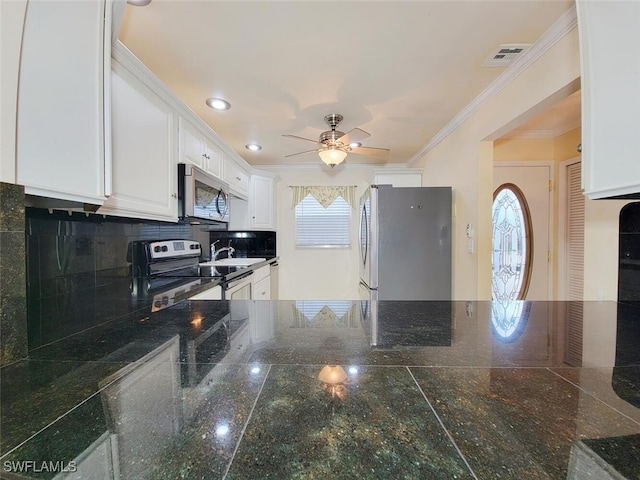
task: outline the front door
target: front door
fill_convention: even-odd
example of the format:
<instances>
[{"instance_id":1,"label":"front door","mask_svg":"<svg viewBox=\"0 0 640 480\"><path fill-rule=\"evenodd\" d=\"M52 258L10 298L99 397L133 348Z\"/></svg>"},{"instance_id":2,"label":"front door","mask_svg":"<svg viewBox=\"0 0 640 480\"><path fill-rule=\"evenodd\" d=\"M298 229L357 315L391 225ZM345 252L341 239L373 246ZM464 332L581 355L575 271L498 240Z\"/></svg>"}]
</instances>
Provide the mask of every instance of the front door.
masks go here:
<instances>
[{"instance_id":1,"label":"front door","mask_svg":"<svg viewBox=\"0 0 640 480\"><path fill-rule=\"evenodd\" d=\"M549 300L551 283L550 278L550 216L551 194L550 190L551 168L548 164L534 165L528 164L520 166L511 163L503 165L496 163L493 170L494 184L494 191L503 185L508 184L516 185L522 193L528 206L531 220L531 232L533 248L531 259L529 285L525 300Z\"/></svg>"}]
</instances>

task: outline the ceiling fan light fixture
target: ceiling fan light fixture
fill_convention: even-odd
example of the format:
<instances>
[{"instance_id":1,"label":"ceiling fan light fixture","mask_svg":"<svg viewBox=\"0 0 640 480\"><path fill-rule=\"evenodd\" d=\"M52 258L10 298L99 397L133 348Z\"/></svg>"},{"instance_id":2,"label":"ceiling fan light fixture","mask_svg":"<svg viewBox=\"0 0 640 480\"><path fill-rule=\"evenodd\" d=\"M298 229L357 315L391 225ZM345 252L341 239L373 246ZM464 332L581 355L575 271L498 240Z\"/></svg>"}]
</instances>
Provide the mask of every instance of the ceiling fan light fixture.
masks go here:
<instances>
[{"instance_id":1,"label":"ceiling fan light fixture","mask_svg":"<svg viewBox=\"0 0 640 480\"><path fill-rule=\"evenodd\" d=\"M215 110L223 111L225 110L229 110L231 106L230 103L225 100L219 98L215 98L214 97L206 99L206 104L211 108Z\"/></svg>"},{"instance_id":2,"label":"ceiling fan light fixture","mask_svg":"<svg viewBox=\"0 0 640 480\"><path fill-rule=\"evenodd\" d=\"M326 164L333 168L337 165L343 162L347 156L347 152L343 150L333 147L321 150L318 153L322 161Z\"/></svg>"}]
</instances>

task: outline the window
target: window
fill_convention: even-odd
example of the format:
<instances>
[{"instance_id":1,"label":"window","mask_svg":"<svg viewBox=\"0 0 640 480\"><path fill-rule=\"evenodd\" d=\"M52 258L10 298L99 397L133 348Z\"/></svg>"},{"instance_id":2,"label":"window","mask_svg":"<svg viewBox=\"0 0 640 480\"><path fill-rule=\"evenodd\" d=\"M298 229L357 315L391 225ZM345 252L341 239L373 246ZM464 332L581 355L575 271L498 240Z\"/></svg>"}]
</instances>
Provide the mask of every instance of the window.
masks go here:
<instances>
[{"instance_id":1,"label":"window","mask_svg":"<svg viewBox=\"0 0 640 480\"><path fill-rule=\"evenodd\" d=\"M523 194L519 188L512 184L504 184L498 188L494 194L493 209L492 270L492 296L494 301L507 302L524 299L529 285L531 260L533 249L533 240L529 210Z\"/></svg>"},{"instance_id":2,"label":"window","mask_svg":"<svg viewBox=\"0 0 640 480\"><path fill-rule=\"evenodd\" d=\"M350 245L351 205L341 197L338 197L325 209L310 193L295 206L296 232L296 245L300 248L348 248Z\"/></svg>"}]
</instances>

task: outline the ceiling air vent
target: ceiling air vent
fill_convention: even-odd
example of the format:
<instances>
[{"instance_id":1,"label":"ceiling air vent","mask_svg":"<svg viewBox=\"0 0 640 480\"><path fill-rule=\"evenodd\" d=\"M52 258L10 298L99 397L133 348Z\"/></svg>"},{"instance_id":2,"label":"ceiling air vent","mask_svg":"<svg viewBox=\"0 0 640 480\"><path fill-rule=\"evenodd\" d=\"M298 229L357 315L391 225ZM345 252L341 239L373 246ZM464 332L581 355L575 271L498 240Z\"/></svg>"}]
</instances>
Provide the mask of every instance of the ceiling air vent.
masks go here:
<instances>
[{"instance_id":1,"label":"ceiling air vent","mask_svg":"<svg viewBox=\"0 0 640 480\"><path fill-rule=\"evenodd\" d=\"M483 67L506 67L525 52L532 45L528 44L510 44L506 45L500 45L496 51L491 56L483 65Z\"/></svg>"}]
</instances>

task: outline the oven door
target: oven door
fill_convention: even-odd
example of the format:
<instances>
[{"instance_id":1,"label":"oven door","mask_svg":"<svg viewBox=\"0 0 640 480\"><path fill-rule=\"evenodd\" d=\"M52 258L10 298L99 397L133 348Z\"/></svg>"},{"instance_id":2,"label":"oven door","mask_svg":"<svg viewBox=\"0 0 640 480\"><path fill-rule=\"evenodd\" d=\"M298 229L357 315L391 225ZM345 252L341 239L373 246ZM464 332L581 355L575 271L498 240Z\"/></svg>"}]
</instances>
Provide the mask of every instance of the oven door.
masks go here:
<instances>
[{"instance_id":1,"label":"oven door","mask_svg":"<svg viewBox=\"0 0 640 480\"><path fill-rule=\"evenodd\" d=\"M224 300L233 300L229 302L230 318L232 322L241 322L249 320L251 306L252 290L252 277L253 271L234 279L223 285L222 295Z\"/></svg>"},{"instance_id":2,"label":"oven door","mask_svg":"<svg viewBox=\"0 0 640 480\"><path fill-rule=\"evenodd\" d=\"M223 300L251 300L252 296L251 281L252 271L250 271L239 277L233 279L223 285Z\"/></svg>"}]
</instances>

